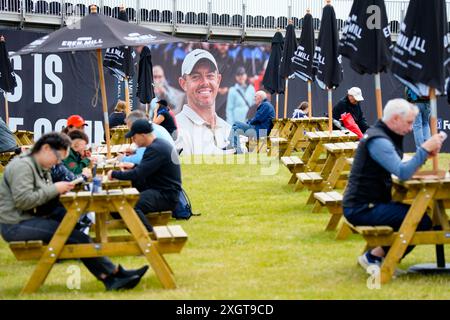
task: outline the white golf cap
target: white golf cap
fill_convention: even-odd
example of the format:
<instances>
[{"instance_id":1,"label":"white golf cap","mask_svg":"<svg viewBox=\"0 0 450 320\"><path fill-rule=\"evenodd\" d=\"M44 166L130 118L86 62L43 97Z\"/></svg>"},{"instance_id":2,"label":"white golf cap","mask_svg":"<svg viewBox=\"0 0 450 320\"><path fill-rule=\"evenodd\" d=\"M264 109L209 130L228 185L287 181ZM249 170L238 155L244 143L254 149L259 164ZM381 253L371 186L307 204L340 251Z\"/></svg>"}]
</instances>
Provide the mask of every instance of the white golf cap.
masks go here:
<instances>
[{"instance_id":1,"label":"white golf cap","mask_svg":"<svg viewBox=\"0 0 450 320\"><path fill-rule=\"evenodd\" d=\"M364 101L364 98L363 98L361 89L357 87L353 87L349 89L347 93L355 98L355 100L359 102L360 101Z\"/></svg>"},{"instance_id":2,"label":"white golf cap","mask_svg":"<svg viewBox=\"0 0 450 320\"><path fill-rule=\"evenodd\" d=\"M185 57L185 58L182 64L181 73L182 76L186 74L190 74L195 66L200 60L205 59L209 60L215 67L217 69L218 69L216 60L215 59L211 53L202 49L196 49L192 51Z\"/></svg>"}]
</instances>

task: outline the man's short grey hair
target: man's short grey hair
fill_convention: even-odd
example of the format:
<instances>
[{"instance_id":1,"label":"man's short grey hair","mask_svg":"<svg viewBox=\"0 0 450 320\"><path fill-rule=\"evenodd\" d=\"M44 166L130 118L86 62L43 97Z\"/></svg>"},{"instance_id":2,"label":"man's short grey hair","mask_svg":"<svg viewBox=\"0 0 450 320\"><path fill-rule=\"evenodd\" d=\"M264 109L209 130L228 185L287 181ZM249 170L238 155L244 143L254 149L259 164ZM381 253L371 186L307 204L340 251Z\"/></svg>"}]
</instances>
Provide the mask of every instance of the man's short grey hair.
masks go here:
<instances>
[{"instance_id":1,"label":"man's short grey hair","mask_svg":"<svg viewBox=\"0 0 450 320\"><path fill-rule=\"evenodd\" d=\"M264 91L260 90L256 92L256 95L263 99L263 100L266 99L267 99L267 93Z\"/></svg>"},{"instance_id":2,"label":"man's short grey hair","mask_svg":"<svg viewBox=\"0 0 450 320\"><path fill-rule=\"evenodd\" d=\"M392 117L396 115L400 115L403 119L404 118L412 111L417 115L419 111L419 110L416 105L410 103L404 99L398 98L397 99L393 99L387 102L383 112L383 119L382 117L383 122L389 121Z\"/></svg>"},{"instance_id":3,"label":"man's short grey hair","mask_svg":"<svg viewBox=\"0 0 450 320\"><path fill-rule=\"evenodd\" d=\"M146 119L147 117L145 113L143 111L139 110L136 110L129 113L126 118L126 123L131 122L131 124L135 122L137 120L142 119Z\"/></svg>"}]
</instances>

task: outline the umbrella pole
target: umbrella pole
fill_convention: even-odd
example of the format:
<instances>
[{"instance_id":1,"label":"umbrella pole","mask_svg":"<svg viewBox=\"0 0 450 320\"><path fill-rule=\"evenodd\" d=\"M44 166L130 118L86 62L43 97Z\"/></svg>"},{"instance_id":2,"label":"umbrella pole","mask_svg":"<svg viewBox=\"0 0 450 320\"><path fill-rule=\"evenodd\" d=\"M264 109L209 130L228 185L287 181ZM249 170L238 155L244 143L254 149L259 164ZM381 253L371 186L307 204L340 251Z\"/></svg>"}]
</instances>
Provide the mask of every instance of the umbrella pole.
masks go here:
<instances>
[{"instance_id":1,"label":"umbrella pole","mask_svg":"<svg viewBox=\"0 0 450 320\"><path fill-rule=\"evenodd\" d=\"M309 118L312 118L312 87L311 82L312 81L308 80L308 108Z\"/></svg>"},{"instance_id":2,"label":"umbrella pole","mask_svg":"<svg viewBox=\"0 0 450 320\"><path fill-rule=\"evenodd\" d=\"M145 112L148 118L151 120L149 117L149 105L147 102L145 105Z\"/></svg>"},{"instance_id":3,"label":"umbrella pole","mask_svg":"<svg viewBox=\"0 0 450 320\"><path fill-rule=\"evenodd\" d=\"M107 99L106 92L104 75L103 71L103 67L102 54L101 49L96 50L97 54L97 58L99 74L100 86L101 86L102 102L104 119L105 129L105 135L107 147L107 159L111 158L110 135L110 131L108 114L107 103Z\"/></svg>"},{"instance_id":4,"label":"umbrella pole","mask_svg":"<svg viewBox=\"0 0 450 320\"><path fill-rule=\"evenodd\" d=\"M126 111L127 116L130 112L131 111L130 106L129 90L129 86L128 77L125 77L125 81L124 79L125 85L125 93Z\"/></svg>"},{"instance_id":5,"label":"umbrella pole","mask_svg":"<svg viewBox=\"0 0 450 320\"><path fill-rule=\"evenodd\" d=\"M331 136L331 134L333 129L333 125L332 120L333 119L332 114L332 89L328 89L328 114L329 120L328 118L329 132Z\"/></svg>"},{"instance_id":6,"label":"umbrella pole","mask_svg":"<svg viewBox=\"0 0 450 320\"><path fill-rule=\"evenodd\" d=\"M9 110L7 97L7 93L5 92L2 94L4 95L5 103L5 121L7 125L8 127L9 125Z\"/></svg>"},{"instance_id":7,"label":"umbrella pole","mask_svg":"<svg viewBox=\"0 0 450 320\"><path fill-rule=\"evenodd\" d=\"M279 111L279 95L277 92L276 97L276 119L278 119Z\"/></svg>"},{"instance_id":8,"label":"umbrella pole","mask_svg":"<svg viewBox=\"0 0 450 320\"><path fill-rule=\"evenodd\" d=\"M382 97L381 86L380 73L376 73L375 76L375 87L376 101L377 115L378 119L381 119L382 117Z\"/></svg>"},{"instance_id":9,"label":"umbrella pole","mask_svg":"<svg viewBox=\"0 0 450 320\"><path fill-rule=\"evenodd\" d=\"M286 82L285 87L286 88L285 93L284 110L284 119L288 118L287 117L287 113L288 97L288 78L286 78Z\"/></svg>"},{"instance_id":10,"label":"umbrella pole","mask_svg":"<svg viewBox=\"0 0 450 320\"><path fill-rule=\"evenodd\" d=\"M435 90L435 88L430 88L430 106L431 112L430 123L431 135L434 135L438 133L437 130L437 100ZM433 170L437 175L438 171L438 155L437 155L433 157Z\"/></svg>"}]
</instances>

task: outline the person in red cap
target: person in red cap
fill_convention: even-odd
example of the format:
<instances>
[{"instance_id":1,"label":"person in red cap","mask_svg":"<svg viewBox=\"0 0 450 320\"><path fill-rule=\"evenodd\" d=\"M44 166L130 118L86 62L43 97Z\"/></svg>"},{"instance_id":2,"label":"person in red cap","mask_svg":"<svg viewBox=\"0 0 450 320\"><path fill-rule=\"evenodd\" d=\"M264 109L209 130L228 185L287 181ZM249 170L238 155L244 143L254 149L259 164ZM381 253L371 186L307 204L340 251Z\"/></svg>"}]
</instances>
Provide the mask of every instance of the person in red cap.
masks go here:
<instances>
[{"instance_id":1,"label":"person in red cap","mask_svg":"<svg viewBox=\"0 0 450 320\"><path fill-rule=\"evenodd\" d=\"M66 126L62 131L62 133L69 135L69 133L76 130L84 132L84 127L87 126L84 119L80 116L78 115L71 115L71 116L67 118L67 122ZM81 154L83 158L90 158L91 156L91 151L86 149L82 154Z\"/></svg>"},{"instance_id":2,"label":"person in red cap","mask_svg":"<svg viewBox=\"0 0 450 320\"><path fill-rule=\"evenodd\" d=\"M75 130L79 130L84 131L84 127L87 126L84 119L81 116L77 115L71 115L71 116L67 118L67 121L66 128L64 128L63 132L67 134L72 131Z\"/></svg>"}]
</instances>

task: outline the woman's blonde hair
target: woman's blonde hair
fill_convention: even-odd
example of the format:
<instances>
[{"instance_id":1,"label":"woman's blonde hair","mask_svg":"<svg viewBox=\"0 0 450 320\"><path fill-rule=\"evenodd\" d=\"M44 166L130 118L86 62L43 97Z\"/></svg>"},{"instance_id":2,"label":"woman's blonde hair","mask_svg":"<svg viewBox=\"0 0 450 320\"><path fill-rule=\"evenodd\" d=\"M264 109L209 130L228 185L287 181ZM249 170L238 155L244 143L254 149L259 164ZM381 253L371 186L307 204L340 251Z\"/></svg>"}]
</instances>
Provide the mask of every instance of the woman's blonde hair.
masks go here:
<instances>
[{"instance_id":1,"label":"woman's blonde hair","mask_svg":"<svg viewBox=\"0 0 450 320\"><path fill-rule=\"evenodd\" d=\"M124 112L126 109L126 102L121 100L118 100L117 104L116 105L114 110L117 112Z\"/></svg>"}]
</instances>

